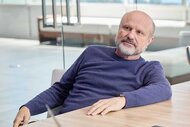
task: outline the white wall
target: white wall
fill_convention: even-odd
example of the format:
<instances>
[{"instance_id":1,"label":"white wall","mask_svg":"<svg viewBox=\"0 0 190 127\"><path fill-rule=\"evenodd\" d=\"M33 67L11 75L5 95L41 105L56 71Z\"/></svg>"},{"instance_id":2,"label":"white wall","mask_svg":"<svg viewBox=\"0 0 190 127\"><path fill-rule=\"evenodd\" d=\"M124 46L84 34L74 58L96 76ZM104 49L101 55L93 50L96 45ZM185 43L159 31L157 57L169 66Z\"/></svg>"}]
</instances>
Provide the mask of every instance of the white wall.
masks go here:
<instances>
[{"instance_id":1,"label":"white wall","mask_svg":"<svg viewBox=\"0 0 190 127\"><path fill-rule=\"evenodd\" d=\"M3 37L16 37L20 38L24 37L28 37L30 36L29 29L29 16L28 7L26 6L22 6L16 5L18 6L14 6L8 5L10 6L3 5L5 6L0 6L0 36Z\"/></svg>"}]
</instances>

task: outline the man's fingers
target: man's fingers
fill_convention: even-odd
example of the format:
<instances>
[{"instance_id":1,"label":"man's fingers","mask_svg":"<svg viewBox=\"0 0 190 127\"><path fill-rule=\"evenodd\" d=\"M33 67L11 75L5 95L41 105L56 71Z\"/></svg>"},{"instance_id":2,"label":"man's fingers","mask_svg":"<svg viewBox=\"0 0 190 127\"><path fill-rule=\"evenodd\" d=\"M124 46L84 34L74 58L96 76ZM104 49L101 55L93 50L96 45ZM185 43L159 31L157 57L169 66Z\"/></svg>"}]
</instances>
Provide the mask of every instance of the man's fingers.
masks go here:
<instances>
[{"instance_id":1,"label":"man's fingers","mask_svg":"<svg viewBox=\"0 0 190 127\"><path fill-rule=\"evenodd\" d=\"M120 110L124 107L126 102L125 97L115 97L113 98L101 100L92 105L88 112L87 111L87 115L91 115L93 116L99 114L104 115L111 111L116 111Z\"/></svg>"},{"instance_id":2,"label":"man's fingers","mask_svg":"<svg viewBox=\"0 0 190 127\"><path fill-rule=\"evenodd\" d=\"M95 110L90 114L94 116L94 115L101 114L101 112L102 112L110 106L112 104L109 102L105 103L103 104L105 105L101 105L101 106L96 108L96 110Z\"/></svg>"},{"instance_id":3,"label":"man's fingers","mask_svg":"<svg viewBox=\"0 0 190 127\"><path fill-rule=\"evenodd\" d=\"M101 101L99 101L98 105L96 102L95 107L93 104L92 108L90 108L89 112L86 114L90 115L94 115L93 116L98 114L102 114L100 113L104 111L104 110L114 104L112 104L113 102L109 99L105 99Z\"/></svg>"},{"instance_id":4,"label":"man's fingers","mask_svg":"<svg viewBox=\"0 0 190 127\"><path fill-rule=\"evenodd\" d=\"M25 116L27 117L23 116L19 116L14 120L13 127L19 127L19 126L24 124L28 124L29 120L29 117Z\"/></svg>"},{"instance_id":5,"label":"man's fingers","mask_svg":"<svg viewBox=\"0 0 190 127\"><path fill-rule=\"evenodd\" d=\"M107 102L108 101L104 100L105 101L101 100L93 104L87 113L87 115L92 115L92 113L96 111L99 107L101 107L107 103Z\"/></svg>"},{"instance_id":6,"label":"man's fingers","mask_svg":"<svg viewBox=\"0 0 190 127\"><path fill-rule=\"evenodd\" d=\"M24 124L28 124L30 117L28 116L24 116L24 122L23 120Z\"/></svg>"},{"instance_id":7,"label":"man's fingers","mask_svg":"<svg viewBox=\"0 0 190 127\"><path fill-rule=\"evenodd\" d=\"M13 123L13 127L18 127L23 124L27 124L29 121L30 117L30 113L28 108L26 107L22 107L17 114L15 119Z\"/></svg>"},{"instance_id":8,"label":"man's fingers","mask_svg":"<svg viewBox=\"0 0 190 127\"><path fill-rule=\"evenodd\" d=\"M93 107L97 106L100 107L100 106L105 104L108 100L106 99L102 99L104 100L100 100L95 103L92 105Z\"/></svg>"},{"instance_id":9,"label":"man's fingers","mask_svg":"<svg viewBox=\"0 0 190 127\"><path fill-rule=\"evenodd\" d=\"M23 124L23 119L20 117L16 117L15 121L14 119L13 127L19 127L20 124Z\"/></svg>"},{"instance_id":10,"label":"man's fingers","mask_svg":"<svg viewBox=\"0 0 190 127\"><path fill-rule=\"evenodd\" d=\"M110 106L106 108L101 112L101 115L104 115L112 111L114 111L112 106Z\"/></svg>"}]
</instances>

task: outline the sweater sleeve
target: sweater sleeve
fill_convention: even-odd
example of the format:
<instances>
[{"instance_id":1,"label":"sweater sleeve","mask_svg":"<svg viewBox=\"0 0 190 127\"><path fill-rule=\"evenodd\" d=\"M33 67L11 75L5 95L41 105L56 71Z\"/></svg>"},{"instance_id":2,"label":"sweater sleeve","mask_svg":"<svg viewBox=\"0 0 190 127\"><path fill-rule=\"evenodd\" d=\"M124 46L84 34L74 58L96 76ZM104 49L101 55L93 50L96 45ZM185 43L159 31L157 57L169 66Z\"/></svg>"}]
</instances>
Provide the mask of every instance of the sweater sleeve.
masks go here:
<instances>
[{"instance_id":1,"label":"sweater sleeve","mask_svg":"<svg viewBox=\"0 0 190 127\"><path fill-rule=\"evenodd\" d=\"M154 65L150 67L146 68L147 69L144 78L143 86L135 91L125 92L123 94L125 97L127 102L125 106L126 108L140 106L151 104L167 100L171 98L172 94L171 87L168 81L165 77L165 75L162 67L159 62L154 62Z\"/></svg>"},{"instance_id":2,"label":"sweater sleeve","mask_svg":"<svg viewBox=\"0 0 190 127\"><path fill-rule=\"evenodd\" d=\"M84 51L74 63L64 74L59 82L54 83L50 88L44 91L35 97L27 103L24 106L28 107L30 111L31 115L36 115L44 112L47 111L45 105L47 104L50 108L54 108L55 107L63 104L64 100L66 99L69 94L69 92L72 88L75 81L75 77L77 74L80 68L82 62L83 62L85 51Z\"/></svg>"}]
</instances>

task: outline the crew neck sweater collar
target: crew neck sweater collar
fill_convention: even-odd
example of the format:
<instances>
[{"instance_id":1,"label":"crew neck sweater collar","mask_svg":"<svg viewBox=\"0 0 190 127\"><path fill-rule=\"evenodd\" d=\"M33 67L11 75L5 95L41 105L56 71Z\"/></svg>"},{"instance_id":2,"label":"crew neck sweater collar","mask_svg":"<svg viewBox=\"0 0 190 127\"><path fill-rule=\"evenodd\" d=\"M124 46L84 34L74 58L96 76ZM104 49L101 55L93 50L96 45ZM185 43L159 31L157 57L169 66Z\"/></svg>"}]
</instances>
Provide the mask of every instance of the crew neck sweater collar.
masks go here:
<instances>
[{"instance_id":1,"label":"crew neck sweater collar","mask_svg":"<svg viewBox=\"0 0 190 127\"><path fill-rule=\"evenodd\" d=\"M113 58L119 61L126 61L130 62L131 61L132 62L139 61L137 62L141 61L141 62L145 60L140 56L140 58L135 60L127 60L119 56L115 53L116 49L117 48L113 48L112 50Z\"/></svg>"}]
</instances>

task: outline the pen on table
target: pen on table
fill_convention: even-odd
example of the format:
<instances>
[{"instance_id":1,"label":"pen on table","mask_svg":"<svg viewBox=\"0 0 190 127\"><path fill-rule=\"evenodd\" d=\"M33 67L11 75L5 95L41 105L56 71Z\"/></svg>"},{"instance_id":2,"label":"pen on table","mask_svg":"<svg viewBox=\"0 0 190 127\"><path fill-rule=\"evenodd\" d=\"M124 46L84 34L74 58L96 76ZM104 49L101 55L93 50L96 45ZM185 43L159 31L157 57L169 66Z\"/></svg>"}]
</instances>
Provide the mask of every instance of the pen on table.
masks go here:
<instances>
[{"instance_id":1,"label":"pen on table","mask_svg":"<svg viewBox=\"0 0 190 127\"><path fill-rule=\"evenodd\" d=\"M49 115L52 117L55 122L57 126L57 127L61 127L60 123L58 121L55 117L52 111L48 105L45 105L47 109Z\"/></svg>"}]
</instances>

